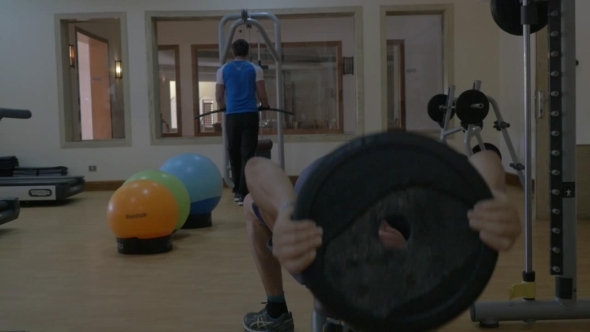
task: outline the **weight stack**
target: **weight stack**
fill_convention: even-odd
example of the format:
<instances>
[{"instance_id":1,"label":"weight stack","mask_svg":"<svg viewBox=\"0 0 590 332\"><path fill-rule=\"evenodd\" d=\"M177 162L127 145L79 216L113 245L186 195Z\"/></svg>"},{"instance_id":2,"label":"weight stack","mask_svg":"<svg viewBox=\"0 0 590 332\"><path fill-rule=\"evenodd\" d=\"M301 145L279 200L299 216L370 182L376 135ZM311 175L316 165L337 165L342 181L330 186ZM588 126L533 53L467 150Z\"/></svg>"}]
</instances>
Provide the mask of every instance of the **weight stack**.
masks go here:
<instances>
[{"instance_id":1,"label":"weight stack","mask_svg":"<svg viewBox=\"0 0 590 332\"><path fill-rule=\"evenodd\" d=\"M266 158L271 159L271 153L273 145L273 144L272 140L268 139L264 139L262 140L258 140L256 155L258 157L262 157Z\"/></svg>"}]
</instances>

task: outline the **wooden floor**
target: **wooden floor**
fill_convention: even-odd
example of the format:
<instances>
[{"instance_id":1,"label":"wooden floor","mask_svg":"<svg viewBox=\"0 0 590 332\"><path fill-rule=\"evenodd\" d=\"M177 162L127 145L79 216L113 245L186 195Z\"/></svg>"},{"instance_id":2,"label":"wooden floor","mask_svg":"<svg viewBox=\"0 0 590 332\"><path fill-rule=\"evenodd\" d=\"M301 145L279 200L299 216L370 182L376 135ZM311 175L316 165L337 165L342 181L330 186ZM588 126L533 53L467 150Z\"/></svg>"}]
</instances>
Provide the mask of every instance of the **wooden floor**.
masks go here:
<instances>
[{"instance_id":1,"label":"wooden floor","mask_svg":"<svg viewBox=\"0 0 590 332\"><path fill-rule=\"evenodd\" d=\"M111 193L106 192L83 193L67 205L23 208L20 219L0 226L0 331L29 331L33 332L70 331L132 332L165 331L240 331L243 313L261 308L265 297L249 252L240 210L232 201L229 192L225 192L222 201L214 213L214 227L209 229L178 232L174 239L175 250L170 253L147 257L131 257L118 255L116 245L105 220L106 208ZM501 256L495 275L482 297L483 300L507 300L507 287L520 281L524 255L522 240L512 253ZM553 280L548 274L548 227L546 222L538 222L535 231L535 268L538 274L538 299L551 299L553 295ZM306 289L285 275L287 303L294 314L297 331L309 331L312 298ZM579 274L578 291L581 298L590 298L590 222L579 222ZM503 323L499 331L590 331L590 321L537 322L533 326L522 323ZM481 331L467 313L439 331ZM515 200L522 201L522 193L516 189L510 189Z\"/></svg>"}]
</instances>

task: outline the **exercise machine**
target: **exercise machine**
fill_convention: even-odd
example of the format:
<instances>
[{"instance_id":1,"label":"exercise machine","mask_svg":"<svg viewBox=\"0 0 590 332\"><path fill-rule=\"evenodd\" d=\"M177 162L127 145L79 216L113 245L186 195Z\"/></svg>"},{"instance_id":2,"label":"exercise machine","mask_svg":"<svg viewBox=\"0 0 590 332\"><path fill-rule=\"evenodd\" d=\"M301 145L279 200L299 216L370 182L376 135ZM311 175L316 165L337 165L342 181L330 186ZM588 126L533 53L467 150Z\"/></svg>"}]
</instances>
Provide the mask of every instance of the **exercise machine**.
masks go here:
<instances>
[{"instance_id":1,"label":"exercise machine","mask_svg":"<svg viewBox=\"0 0 590 332\"><path fill-rule=\"evenodd\" d=\"M493 110L496 120L493 127L498 131L502 132L503 137L512 161L510 165L516 172L523 187L525 182L524 165L519 161L508 130L511 125L504 120L499 105L494 98L481 92L482 81L476 80L473 84L472 88L455 97L456 86L450 85L446 95L442 94L434 96L429 102L428 109L429 116L441 126L440 139L442 143L446 144L448 137L460 132L464 133L463 147L464 151L467 156L472 156L476 150L488 150L492 145L483 141L481 134L483 127L483 122L489 113L489 109ZM449 129L450 121L455 115L456 114L460 121L460 125ZM478 144L473 148L471 142L475 138Z\"/></svg>"},{"instance_id":2,"label":"exercise machine","mask_svg":"<svg viewBox=\"0 0 590 332\"><path fill-rule=\"evenodd\" d=\"M0 197L13 197L22 202L27 201L62 201L84 191L85 180L83 176L24 176L20 177L0 177ZM0 121L4 118L23 119L29 119L32 115L30 111L26 110L6 109L0 107Z\"/></svg>"},{"instance_id":3,"label":"exercise machine","mask_svg":"<svg viewBox=\"0 0 590 332\"><path fill-rule=\"evenodd\" d=\"M0 200L0 225L1 225L14 220L18 218L20 213L20 203L18 198L4 198Z\"/></svg>"},{"instance_id":4,"label":"exercise machine","mask_svg":"<svg viewBox=\"0 0 590 332\"><path fill-rule=\"evenodd\" d=\"M238 27L242 26L253 27L257 27L259 36L262 38L275 62L276 78L276 103L277 109L269 109L272 111L277 111L278 158L280 167L284 169L284 113L290 112L280 111L284 108L283 91L283 86L281 36L281 28L279 20L276 15L267 12L251 13L244 9L240 14L229 14L223 17L219 23L219 56L220 66L224 65L228 56L234 36ZM229 155L226 148L227 144L227 137L225 127L226 122L225 117L225 113L223 113L222 122L223 127L222 136L224 151L223 165L225 165L224 170L224 182L232 189L234 185L230 173ZM271 41L264 28L258 19L268 19L272 21L274 25L274 43ZM259 147L263 143L266 149L272 148L272 144L268 146L269 142L266 140L262 142L259 141ZM227 34L226 33L226 24L233 20Z\"/></svg>"},{"instance_id":5,"label":"exercise machine","mask_svg":"<svg viewBox=\"0 0 590 332\"><path fill-rule=\"evenodd\" d=\"M492 1L492 12L497 23L506 32L516 35L522 35L524 52L524 103L525 155L526 153L524 190L525 196L525 269L522 275L522 282L509 288L509 301L491 302L476 302L471 308L471 319L484 327L498 327L500 321L523 321L529 323L544 320L590 319L590 300L577 299L577 243L576 158L576 51L575 0L550 0L540 1L522 0L522 5L517 1L512 4L508 1ZM548 251L550 258L549 273L555 277L555 299L542 301L536 298L535 272L533 268L532 221L532 188L531 181L532 161L531 66L531 34L541 29L545 24L547 25L549 38L549 68L550 110L549 114L550 170L550 247ZM507 29L515 26L509 17L520 19L521 32ZM502 11L507 12L511 15L501 16ZM509 11L517 11L515 16ZM514 10L509 6L518 6ZM513 301L519 297L523 300Z\"/></svg>"}]
</instances>

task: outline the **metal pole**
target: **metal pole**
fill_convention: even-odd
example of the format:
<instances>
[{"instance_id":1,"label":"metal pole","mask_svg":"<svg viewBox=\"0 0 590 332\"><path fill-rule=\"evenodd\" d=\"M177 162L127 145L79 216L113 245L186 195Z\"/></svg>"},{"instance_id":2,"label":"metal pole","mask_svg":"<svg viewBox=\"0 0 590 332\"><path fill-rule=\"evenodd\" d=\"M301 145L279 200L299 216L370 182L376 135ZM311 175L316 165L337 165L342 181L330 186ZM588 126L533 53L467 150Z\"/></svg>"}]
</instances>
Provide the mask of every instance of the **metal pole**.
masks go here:
<instances>
[{"instance_id":1,"label":"metal pole","mask_svg":"<svg viewBox=\"0 0 590 332\"><path fill-rule=\"evenodd\" d=\"M514 147L509 134L506 128L501 127L501 131L503 135L506 144L514 165L517 167L520 163ZM496 117L499 124L505 123L505 122L500 111L499 105L495 99L487 95L488 100L489 100ZM525 180L523 171L520 169L516 169L518 175L521 183L524 187Z\"/></svg>"},{"instance_id":2,"label":"metal pole","mask_svg":"<svg viewBox=\"0 0 590 332\"><path fill-rule=\"evenodd\" d=\"M278 57L276 61L276 76L277 94L276 92L277 100L277 107L280 109L284 109L284 88L282 68L282 53L281 30L278 18L273 15L275 39L275 46ZM284 113L278 113L277 130L279 149L279 163L281 168L285 169L284 142Z\"/></svg>"},{"instance_id":3,"label":"metal pole","mask_svg":"<svg viewBox=\"0 0 590 332\"><path fill-rule=\"evenodd\" d=\"M448 134L448 128L451 115L452 111L451 107L452 108L454 101L455 86L451 85L448 89L447 97L448 97L446 106L446 110L443 131L442 129L440 140L441 138L442 143L446 144L446 138Z\"/></svg>"},{"instance_id":4,"label":"metal pole","mask_svg":"<svg viewBox=\"0 0 590 332\"><path fill-rule=\"evenodd\" d=\"M524 215L525 223L525 273L533 273L533 241L532 237L533 233L532 212L532 188L531 184L532 170L532 145L531 124L532 120L531 107L531 61L530 24L523 24L524 73L524 125L525 137L524 141L525 159L525 181L524 185L525 203ZM529 4L529 0L523 0L523 8Z\"/></svg>"},{"instance_id":5,"label":"metal pole","mask_svg":"<svg viewBox=\"0 0 590 332\"><path fill-rule=\"evenodd\" d=\"M475 82L474 80L473 89L476 90L481 90L481 88L482 82L480 80L476 80Z\"/></svg>"}]
</instances>

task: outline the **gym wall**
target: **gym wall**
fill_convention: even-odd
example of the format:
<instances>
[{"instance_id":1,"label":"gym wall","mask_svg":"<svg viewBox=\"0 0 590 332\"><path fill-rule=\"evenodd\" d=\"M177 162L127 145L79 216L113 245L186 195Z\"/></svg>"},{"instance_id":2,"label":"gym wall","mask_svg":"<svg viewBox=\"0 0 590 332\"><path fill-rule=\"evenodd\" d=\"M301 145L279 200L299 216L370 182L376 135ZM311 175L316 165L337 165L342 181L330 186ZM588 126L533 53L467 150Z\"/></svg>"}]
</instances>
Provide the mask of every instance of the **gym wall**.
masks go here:
<instances>
[{"instance_id":1,"label":"gym wall","mask_svg":"<svg viewBox=\"0 0 590 332\"><path fill-rule=\"evenodd\" d=\"M118 1L42 0L4 0L0 13L0 34L5 46L0 49L0 58L3 74L0 78L0 104L4 107L31 109L34 115L30 120L3 120L0 124L0 155L17 155L23 165L37 165L41 166L62 165L69 167L71 174L85 175L88 181L122 180L139 170L159 167L167 158L180 153L191 151L207 155L221 168L223 150L220 144L187 144L152 146L150 142L151 129L148 81L151 77L148 67L146 40L146 11L195 11L236 9L235 1L208 0L188 2L177 0L162 1L150 0L140 1L122 0ZM60 137L56 48L55 14L87 12L105 13L114 12L126 12L127 25L122 28L128 35L129 62L123 64L123 72L130 80L130 89L126 92L130 101L131 146L112 148L61 148ZM475 79L483 80L485 92L493 96L499 96L500 69L499 30L492 20L487 2L459 0L424 0L422 4L440 4L453 3L452 32L453 81L459 92L469 89ZM363 47L363 73L362 100L364 133L383 131L381 83L385 78L381 68L381 43L382 23L380 19L381 6L403 5L416 6L415 0L328 0L320 2L313 0L301 0L295 4L301 8L355 6L362 7L362 22L355 22L360 28ZM285 147L286 171L295 176L312 161L341 144L337 141L287 143ZM293 8L294 2L261 1L247 0L239 5L253 11L261 9L270 11L274 8ZM484 132L484 140L499 145L499 135L489 129ZM461 148L461 137L457 136L449 142L456 148ZM88 172L88 165L98 165L98 172Z\"/></svg>"}]
</instances>

